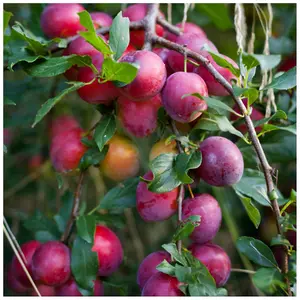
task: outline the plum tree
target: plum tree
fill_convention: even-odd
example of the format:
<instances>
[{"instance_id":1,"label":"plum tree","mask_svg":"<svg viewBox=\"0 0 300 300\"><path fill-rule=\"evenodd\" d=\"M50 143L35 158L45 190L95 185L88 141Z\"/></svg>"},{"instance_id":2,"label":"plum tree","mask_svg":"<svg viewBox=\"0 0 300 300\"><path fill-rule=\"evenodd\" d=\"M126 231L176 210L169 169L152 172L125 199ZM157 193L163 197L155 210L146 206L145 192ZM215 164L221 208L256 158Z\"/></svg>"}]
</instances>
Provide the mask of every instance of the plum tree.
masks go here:
<instances>
[{"instance_id":1,"label":"plum tree","mask_svg":"<svg viewBox=\"0 0 300 300\"><path fill-rule=\"evenodd\" d=\"M161 105L161 98L160 94L158 94L148 101L138 102L130 100L123 96L118 98L118 116L122 124L126 131L133 135L137 137L144 137L149 135L154 132L157 126L157 112Z\"/></svg>"},{"instance_id":2,"label":"plum tree","mask_svg":"<svg viewBox=\"0 0 300 300\"><path fill-rule=\"evenodd\" d=\"M37 241L36 240L32 240L32 241L27 242L22 245L21 248L22 253L24 254L25 260L23 261L30 275L31 274L32 274L31 262L34 254L41 244ZM19 281L21 285L25 286L26 287L30 287L32 286L28 278L26 273L25 273L23 268L18 259L15 255L12 260L11 269L12 270L17 281Z\"/></svg>"},{"instance_id":3,"label":"plum tree","mask_svg":"<svg viewBox=\"0 0 300 300\"><path fill-rule=\"evenodd\" d=\"M178 187L169 192L163 193L155 193L148 190L146 183L141 181L138 185L136 193L136 203L137 209L142 219L147 222L156 221L162 221L167 219L173 215L176 211L177 207L177 203ZM143 177L144 179L149 180L153 180L153 174L149 170Z\"/></svg>"},{"instance_id":4,"label":"plum tree","mask_svg":"<svg viewBox=\"0 0 300 300\"><path fill-rule=\"evenodd\" d=\"M176 278L160 272L159 272L157 273L156 273L152 276L150 278L146 283L144 287L142 292L142 296L184 296L184 295L179 288L180 284L180 283Z\"/></svg>"},{"instance_id":5,"label":"plum tree","mask_svg":"<svg viewBox=\"0 0 300 300\"><path fill-rule=\"evenodd\" d=\"M38 283L37 288L41 296L56 296L56 292L55 287L41 284L39 284ZM37 292L33 289L31 293L30 292L30 296L38 296Z\"/></svg>"},{"instance_id":6,"label":"plum tree","mask_svg":"<svg viewBox=\"0 0 300 300\"><path fill-rule=\"evenodd\" d=\"M238 147L233 143L229 140L223 137L216 136L212 136L204 140L200 145L200 150L202 154L202 162L200 166L197 170L197 175L207 183L214 186L225 186L232 185L238 182L242 177L244 168L244 164L243 157Z\"/></svg>"},{"instance_id":7,"label":"plum tree","mask_svg":"<svg viewBox=\"0 0 300 300\"><path fill-rule=\"evenodd\" d=\"M221 287L221 286L225 285L230 275L231 269L231 263L230 259L224 250L220 246L210 243L202 245L194 243L189 248L193 255L195 257L205 265L215 280L217 287Z\"/></svg>"},{"instance_id":8,"label":"plum tree","mask_svg":"<svg viewBox=\"0 0 300 300\"><path fill-rule=\"evenodd\" d=\"M119 89L110 81L105 82L100 84L97 79L93 83L84 86L77 90L80 97L85 101L92 104L104 104L108 105L119 96ZM78 81L87 83L91 81L96 78L96 74L92 70L91 68L87 67L81 67L78 72ZM98 70L101 71L103 61L103 57L101 53L101 55L92 56L93 63Z\"/></svg>"},{"instance_id":9,"label":"plum tree","mask_svg":"<svg viewBox=\"0 0 300 300\"><path fill-rule=\"evenodd\" d=\"M218 52L218 51L214 44L204 36L202 34L192 33L186 33L177 37L176 42L177 44L184 45L189 49L208 58L209 54L206 50L202 49L206 44L209 47L211 51ZM184 71L184 56L176 51L171 50L168 55L168 62L170 66L174 72ZM187 71L192 72L195 67L192 63L187 63Z\"/></svg>"},{"instance_id":10,"label":"plum tree","mask_svg":"<svg viewBox=\"0 0 300 300\"><path fill-rule=\"evenodd\" d=\"M104 159L101 163L100 168L104 175L110 179L116 181L122 181L129 178L136 176L139 170L140 166L140 157L139 152L136 146L127 138L121 135L115 134L108 142L109 148L107 153Z\"/></svg>"},{"instance_id":11,"label":"plum tree","mask_svg":"<svg viewBox=\"0 0 300 300\"><path fill-rule=\"evenodd\" d=\"M69 278L71 274L70 261L70 250L66 245L61 242L57 241L50 241L41 245L35 252L32 258L31 267L34 280L43 284L51 286L57 286L62 284L66 282Z\"/></svg>"},{"instance_id":12,"label":"plum tree","mask_svg":"<svg viewBox=\"0 0 300 300\"><path fill-rule=\"evenodd\" d=\"M169 263L171 260L170 254L165 251L158 251L150 254L146 257L144 259L140 265L137 274L137 282L141 290L144 287L148 279L153 275L159 272L156 268L163 260L167 260Z\"/></svg>"},{"instance_id":13,"label":"plum tree","mask_svg":"<svg viewBox=\"0 0 300 300\"><path fill-rule=\"evenodd\" d=\"M41 23L41 27L45 35L51 38L59 37L64 38L76 35L78 31L85 29L80 23L78 12L85 10L83 6L79 4L63 3L65 4L54 3L56 4L51 4L46 6L42 13L40 23Z\"/></svg>"},{"instance_id":14,"label":"plum tree","mask_svg":"<svg viewBox=\"0 0 300 300\"><path fill-rule=\"evenodd\" d=\"M163 87L165 83L166 77L166 68L164 63L160 57L156 54L150 51L144 50L139 51L131 52L121 58L120 62L126 62L134 65L138 67L137 75L133 81L120 89L123 95L135 101L139 101L148 100L155 96L160 92Z\"/></svg>"},{"instance_id":15,"label":"plum tree","mask_svg":"<svg viewBox=\"0 0 300 300\"><path fill-rule=\"evenodd\" d=\"M202 77L204 81L205 81L208 88L208 92L210 95L219 96L225 96L229 95L228 91L217 81L203 65L201 65L195 69L195 71L198 75ZM237 80L236 76L228 69L220 66L215 62L213 58L209 55L207 58L211 63L216 70L231 84L231 80ZM225 59L236 68L238 69L238 67L236 63L230 58L224 55L222 55L224 59Z\"/></svg>"},{"instance_id":16,"label":"plum tree","mask_svg":"<svg viewBox=\"0 0 300 300\"><path fill-rule=\"evenodd\" d=\"M115 272L118 268L122 262L123 258L123 249L120 241L116 234L111 230L107 227L102 225L97 225L95 230L94 237L94 243L92 249L92 251L97 253L99 262L99 266L98 274L101 276L108 276Z\"/></svg>"},{"instance_id":17,"label":"plum tree","mask_svg":"<svg viewBox=\"0 0 300 300\"><path fill-rule=\"evenodd\" d=\"M199 194L192 198L188 198L183 201L182 214L183 220L193 215L197 215L201 217L201 221L200 225L195 228L191 235L191 239L199 244L205 243L213 239L217 233L220 227L222 219L222 213L219 204L215 198L208 194Z\"/></svg>"},{"instance_id":18,"label":"plum tree","mask_svg":"<svg viewBox=\"0 0 300 300\"><path fill-rule=\"evenodd\" d=\"M153 145L150 151L149 158L150 161L162 154L170 153L177 154L178 152L176 145L176 141L172 140L169 144L166 144L166 140L164 139L159 141Z\"/></svg>"},{"instance_id":19,"label":"plum tree","mask_svg":"<svg viewBox=\"0 0 300 300\"><path fill-rule=\"evenodd\" d=\"M193 23L189 22L186 22L182 30L182 22L175 24L176 27L180 28L183 33L192 33L197 34L204 37L205 38L207 38L207 36L203 29L202 29L197 25ZM173 42L176 42L177 37L175 34L168 32L167 31L166 38L169 40Z\"/></svg>"},{"instance_id":20,"label":"plum tree","mask_svg":"<svg viewBox=\"0 0 300 300\"><path fill-rule=\"evenodd\" d=\"M130 21L139 21L143 19L146 16L147 12L147 4L133 4L128 7L123 11L123 15L124 17L128 17ZM135 30L130 32L130 40L136 47L140 48L142 47L144 43L145 35L144 30ZM155 31L156 29L156 34L160 36L163 36L164 32L163 27L159 26L161 25L156 24ZM160 15L163 16L163 15L160 11Z\"/></svg>"},{"instance_id":21,"label":"plum tree","mask_svg":"<svg viewBox=\"0 0 300 300\"><path fill-rule=\"evenodd\" d=\"M165 86L162 93L162 102L165 109L169 116L173 119L181 123L187 123L191 122L197 118L201 115L203 111L207 110L207 105L205 101L196 96L190 95L188 94L198 93L202 96L208 96L206 85L202 78L196 74L193 73L177 72L168 77L168 78Z\"/></svg>"},{"instance_id":22,"label":"plum tree","mask_svg":"<svg viewBox=\"0 0 300 300\"><path fill-rule=\"evenodd\" d=\"M76 128L66 131L64 131L54 136L51 142L50 149L50 157L53 165L55 169L59 172L67 172L73 170L77 168L82 157L87 149L87 148L81 141L82 136L84 132L81 128Z\"/></svg>"}]
</instances>

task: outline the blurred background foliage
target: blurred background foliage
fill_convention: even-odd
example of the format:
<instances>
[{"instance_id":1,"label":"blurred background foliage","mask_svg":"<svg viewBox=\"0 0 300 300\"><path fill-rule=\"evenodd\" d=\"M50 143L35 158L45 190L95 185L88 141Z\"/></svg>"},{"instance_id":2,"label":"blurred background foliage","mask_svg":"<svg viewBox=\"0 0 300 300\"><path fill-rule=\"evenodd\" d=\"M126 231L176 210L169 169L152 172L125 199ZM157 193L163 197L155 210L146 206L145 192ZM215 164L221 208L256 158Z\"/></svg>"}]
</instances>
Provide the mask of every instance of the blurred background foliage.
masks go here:
<instances>
[{"instance_id":1,"label":"blurred background foliage","mask_svg":"<svg viewBox=\"0 0 300 300\"><path fill-rule=\"evenodd\" d=\"M4 97L13 101L17 105L4 105L4 113L5 143L9 150L4 156L4 214L19 242L22 243L36 237L24 225L30 216L39 211L49 217L55 215L63 203L62 196L66 190L74 190L77 177L65 176L63 188L59 190L56 175L49 163L49 148L48 125L52 118L63 113L73 114L84 129L88 129L98 120L99 116L92 106L79 99L76 93L69 95L57 105L44 121L34 128L30 127L40 106L54 93L64 89L65 79L62 75L54 79L31 78L19 69L14 72L4 71ZM140 258L159 249L161 244L169 242L177 222L176 216L166 221L157 223L144 223L133 208L133 216L142 246L137 248L129 229L130 215L118 215L112 222L112 227L121 239L125 252L125 259L119 271L108 279L112 282L128 288L127 295L139 295L140 291L136 283L136 274ZM222 227L214 241L225 249L230 257L234 268L249 268L249 262L242 261L235 248L234 241L241 234L256 237L268 243L275 232L275 225L270 208L258 207L262 216L262 221L258 231L251 222L241 202L232 189L227 188L216 195L222 207L223 213ZM202 27L220 52L236 60L237 52L234 24L234 4L195 4L195 8L188 12L188 20ZM296 190L296 136L283 131L276 131L267 135L261 139L263 147L269 160L278 170L278 186L284 197L288 198L292 188ZM270 40L270 54L282 54L283 58L289 57L295 53L296 45L296 4L273 4L274 19L272 36ZM14 13L11 22L18 21L38 36L43 36L39 23L41 13L45 4L4 4L4 10ZM103 178L97 168L90 168L88 178L85 182L82 194L83 201L88 212L97 205L107 190L115 185ZM233 273L227 285L229 295L255 295L256 291L251 283L247 274ZM283 91L276 94L276 102L279 108L286 112L289 119L296 121L296 98L294 93ZM158 138L155 133L148 138L139 139L131 137L140 149L141 157L141 176L148 170L148 159L150 148ZM125 4L83 4L88 11L104 11L114 16L123 8ZM256 14L255 31L255 53L262 53L265 39L264 32ZM245 166L254 169L258 169L258 163L252 148L245 145L240 144L245 160ZM174 24L181 21L183 16L183 4L172 4L172 20ZM245 8L249 37L255 11L252 4L245 4ZM4 262L6 267L13 253L5 240ZM196 186L195 191L215 193L216 192L202 182ZM119 294L116 288L106 288L106 295ZM162 4L161 8L167 16L167 4ZM256 104L257 108L264 112L264 105ZM10 291L5 288L5 295L11 295ZM35 226L40 226L37 216ZM261 6L266 12L266 6ZM228 103L233 104L228 98Z\"/></svg>"}]
</instances>

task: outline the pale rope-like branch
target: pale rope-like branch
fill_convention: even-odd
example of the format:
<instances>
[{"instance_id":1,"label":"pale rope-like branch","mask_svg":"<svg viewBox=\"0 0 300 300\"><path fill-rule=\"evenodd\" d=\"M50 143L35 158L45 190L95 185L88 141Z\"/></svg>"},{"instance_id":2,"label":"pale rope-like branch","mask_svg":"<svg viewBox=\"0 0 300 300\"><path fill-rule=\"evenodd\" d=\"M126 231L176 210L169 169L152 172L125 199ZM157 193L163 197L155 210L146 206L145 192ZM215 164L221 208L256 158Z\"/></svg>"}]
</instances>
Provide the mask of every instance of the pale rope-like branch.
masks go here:
<instances>
[{"instance_id":1,"label":"pale rope-like branch","mask_svg":"<svg viewBox=\"0 0 300 300\"><path fill-rule=\"evenodd\" d=\"M182 18L181 27L181 31L183 31L185 26L185 24L187 20L187 15L189 8L191 4L192 3L184 3L183 20Z\"/></svg>"},{"instance_id":2,"label":"pale rope-like branch","mask_svg":"<svg viewBox=\"0 0 300 300\"><path fill-rule=\"evenodd\" d=\"M172 3L168 3L167 6L167 11L168 21L171 25L172 23Z\"/></svg>"}]
</instances>

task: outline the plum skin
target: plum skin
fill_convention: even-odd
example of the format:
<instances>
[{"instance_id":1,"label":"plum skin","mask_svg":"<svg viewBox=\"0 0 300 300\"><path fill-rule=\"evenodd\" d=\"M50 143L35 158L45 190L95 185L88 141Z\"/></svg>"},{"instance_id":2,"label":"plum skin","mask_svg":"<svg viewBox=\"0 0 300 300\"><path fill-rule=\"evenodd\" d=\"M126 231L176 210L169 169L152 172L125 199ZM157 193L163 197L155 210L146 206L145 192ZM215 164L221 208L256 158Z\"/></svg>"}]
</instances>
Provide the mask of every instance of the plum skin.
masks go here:
<instances>
[{"instance_id":1,"label":"plum skin","mask_svg":"<svg viewBox=\"0 0 300 300\"><path fill-rule=\"evenodd\" d=\"M192 255L204 264L215 280L217 287L220 287L226 284L226 283L229 278L231 270L231 263L230 259L224 250L220 246L210 243L202 245L195 243L188 248L192 253Z\"/></svg>"},{"instance_id":2,"label":"plum skin","mask_svg":"<svg viewBox=\"0 0 300 300\"><path fill-rule=\"evenodd\" d=\"M80 23L79 16L77 13L83 11L84 7L79 4L61 4L55 3L57 4L52 4L48 5L43 11L41 17L40 24L41 22L41 27L45 35L51 38L58 37L64 38L76 35L78 31L85 29Z\"/></svg>"},{"instance_id":3,"label":"plum skin","mask_svg":"<svg viewBox=\"0 0 300 300\"><path fill-rule=\"evenodd\" d=\"M142 102L132 101L122 96L118 98L118 116L122 124L126 131L133 135L137 137L144 137L149 135L153 133L157 126L157 114L158 110L161 106L161 98L160 93L151 99L147 101Z\"/></svg>"},{"instance_id":4,"label":"plum skin","mask_svg":"<svg viewBox=\"0 0 300 300\"><path fill-rule=\"evenodd\" d=\"M150 277L155 274L159 272L156 268L163 260L167 260L169 263L171 260L170 254L165 251L157 251L150 254L144 258L139 267L137 275L137 282L141 290L143 288Z\"/></svg>"},{"instance_id":5,"label":"plum skin","mask_svg":"<svg viewBox=\"0 0 300 300\"><path fill-rule=\"evenodd\" d=\"M192 33L200 35L205 38L207 38L206 33L197 25L193 23L187 22L186 22L184 26L183 33ZM174 42L176 42L177 37L178 36L172 33L168 32L167 33L166 38L171 41ZM182 29L182 23L180 22L181 23L177 23L175 26L181 29Z\"/></svg>"},{"instance_id":6,"label":"plum skin","mask_svg":"<svg viewBox=\"0 0 300 300\"><path fill-rule=\"evenodd\" d=\"M244 168L244 164L243 157L240 151L236 145L232 142L224 137L213 136L204 140L200 145L200 150L202 154L202 162L200 166L196 171L197 175L207 183L214 186L229 186L234 184L238 182L241 178L243 174Z\"/></svg>"},{"instance_id":7,"label":"plum skin","mask_svg":"<svg viewBox=\"0 0 300 300\"><path fill-rule=\"evenodd\" d=\"M176 278L160 272L159 272L150 277L150 278L146 283L142 291L142 296L184 296L184 295L179 288L180 284L180 283Z\"/></svg>"},{"instance_id":8,"label":"plum skin","mask_svg":"<svg viewBox=\"0 0 300 300\"><path fill-rule=\"evenodd\" d=\"M166 78L167 74L165 65L161 58L156 54L150 51L144 50L138 50L140 51L131 52L121 58L120 62L126 62L134 65L138 67L138 71L136 77L132 82L125 86L120 88L120 92L126 97L134 101L143 101L148 100L152 98L158 94L162 89L165 83Z\"/></svg>"},{"instance_id":9,"label":"plum skin","mask_svg":"<svg viewBox=\"0 0 300 300\"><path fill-rule=\"evenodd\" d=\"M15 269L12 269L12 265L11 264L8 266L6 280L7 280L7 284L8 288L16 293L21 294L25 294L32 288L24 285L17 279Z\"/></svg>"},{"instance_id":10,"label":"plum skin","mask_svg":"<svg viewBox=\"0 0 300 300\"><path fill-rule=\"evenodd\" d=\"M32 272L34 280L46 285L53 286L57 286L62 284L66 282L69 278L71 274L70 261L70 251L68 247L61 242L57 241L49 241L39 247L36 251L33 256L31 265L32 267Z\"/></svg>"},{"instance_id":11,"label":"plum skin","mask_svg":"<svg viewBox=\"0 0 300 300\"><path fill-rule=\"evenodd\" d=\"M80 126L76 119L73 116L69 115L61 115L51 122L50 126L49 127L49 132L50 138L52 138L57 135L64 131L68 131L75 128L80 128Z\"/></svg>"},{"instance_id":12,"label":"plum skin","mask_svg":"<svg viewBox=\"0 0 300 300\"><path fill-rule=\"evenodd\" d=\"M56 296L56 292L55 287L41 284L40 284L36 286L41 296ZM38 296L37 292L33 289L33 290L30 294L30 296Z\"/></svg>"},{"instance_id":13,"label":"plum skin","mask_svg":"<svg viewBox=\"0 0 300 300\"><path fill-rule=\"evenodd\" d=\"M99 276L108 276L117 270L122 262L123 258L123 249L120 241L116 234L111 230L107 227L102 225L97 225L95 230L94 239L94 243L92 249L92 251L97 253L100 266L98 272Z\"/></svg>"},{"instance_id":14,"label":"plum skin","mask_svg":"<svg viewBox=\"0 0 300 300\"><path fill-rule=\"evenodd\" d=\"M191 239L196 242L200 244L206 243L214 238L218 231L220 227L222 219L222 213L219 204L215 198L208 194L199 194L192 198L188 198L183 201L182 212L182 216L183 220L193 215L197 215L201 216L201 220L200 225L196 227L191 235Z\"/></svg>"},{"instance_id":15,"label":"plum skin","mask_svg":"<svg viewBox=\"0 0 300 300\"><path fill-rule=\"evenodd\" d=\"M201 77L193 73L177 72L169 76L162 92L162 102L165 109L168 114L172 119L181 123L187 123L191 122L201 116L202 112L203 111L207 110L207 105L205 101L195 96L190 95L183 98L181 97L188 94L198 93L202 96L208 96L207 88L205 83Z\"/></svg>"},{"instance_id":16,"label":"plum skin","mask_svg":"<svg viewBox=\"0 0 300 300\"><path fill-rule=\"evenodd\" d=\"M176 212L177 208L177 203L178 187L169 192L161 193L155 193L148 190L146 183L141 181L138 185L136 192L136 197L137 209L142 219L147 222L157 221L161 221L165 220L169 218ZM151 180L153 179L153 175L151 171L148 171L143 177L144 179Z\"/></svg>"}]
</instances>

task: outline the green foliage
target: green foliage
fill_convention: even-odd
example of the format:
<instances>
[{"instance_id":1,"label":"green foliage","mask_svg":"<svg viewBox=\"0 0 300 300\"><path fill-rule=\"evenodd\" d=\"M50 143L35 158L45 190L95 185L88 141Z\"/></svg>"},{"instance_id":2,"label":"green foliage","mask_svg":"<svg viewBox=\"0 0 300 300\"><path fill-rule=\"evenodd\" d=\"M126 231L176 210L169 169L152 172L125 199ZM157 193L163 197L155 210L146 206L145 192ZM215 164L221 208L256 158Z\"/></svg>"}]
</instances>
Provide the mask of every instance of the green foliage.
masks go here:
<instances>
[{"instance_id":1,"label":"green foliage","mask_svg":"<svg viewBox=\"0 0 300 300\"><path fill-rule=\"evenodd\" d=\"M272 88L278 90L286 90L294 88L296 85L296 67L293 67L293 68L279 76L273 78L273 81L269 84L263 88L264 90Z\"/></svg>"},{"instance_id":2,"label":"green foliage","mask_svg":"<svg viewBox=\"0 0 300 300\"><path fill-rule=\"evenodd\" d=\"M102 150L103 151L99 151L98 147L95 147L88 149L82 157L79 164L79 168L82 170L85 170L91 166L98 166L103 159L104 159L106 155L108 150L108 146L104 146Z\"/></svg>"},{"instance_id":3,"label":"green foliage","mask_svg":"<svg viewBox=\"0 0 300 300\"><path fill-rule=\"evenodd\" d=\"M233 86L233 90L236 97L240 97L247 98L248 100L248 106L252 105L258 98L259 94L257 89L253 88L241 88L237 86Z\"/></svg>"},{"instance_id":4,"label":"green foliage","mask_svg":"<svg viewBox=\"0 0 300 300\"><path fill-rule=\"evenodd\" d=\"M93 243L94 238L94 234L96 226L96 217L93 215L88 215L86 216L79 216L76 221L76 225L77 231L78 236L88 243Z\"/></svg>"},{"instance_id":5,"label":"green foliage","mask_svg":"<svg viewBox=\"0 0 300 300\"><path fill-rule=\"evenodd\" d=\"M12 13L4 10L3 13L3 31L4 33L7 27L8 27L9 23L10 20L13 15Z\"/></svg>"},{"instance_id":6,"label":"green foliage","mask_svg":"<svg viewBox=\"0 0 300 300\"><path fill-rule=\"evenodd\" d=\"M172 242L177 242L175 241L181 240L191 235L195 228L201 224L201 217L196 215L195 216L191 216L186 219L179 224L173 236Z\"/></svg>"}]
</instances>

